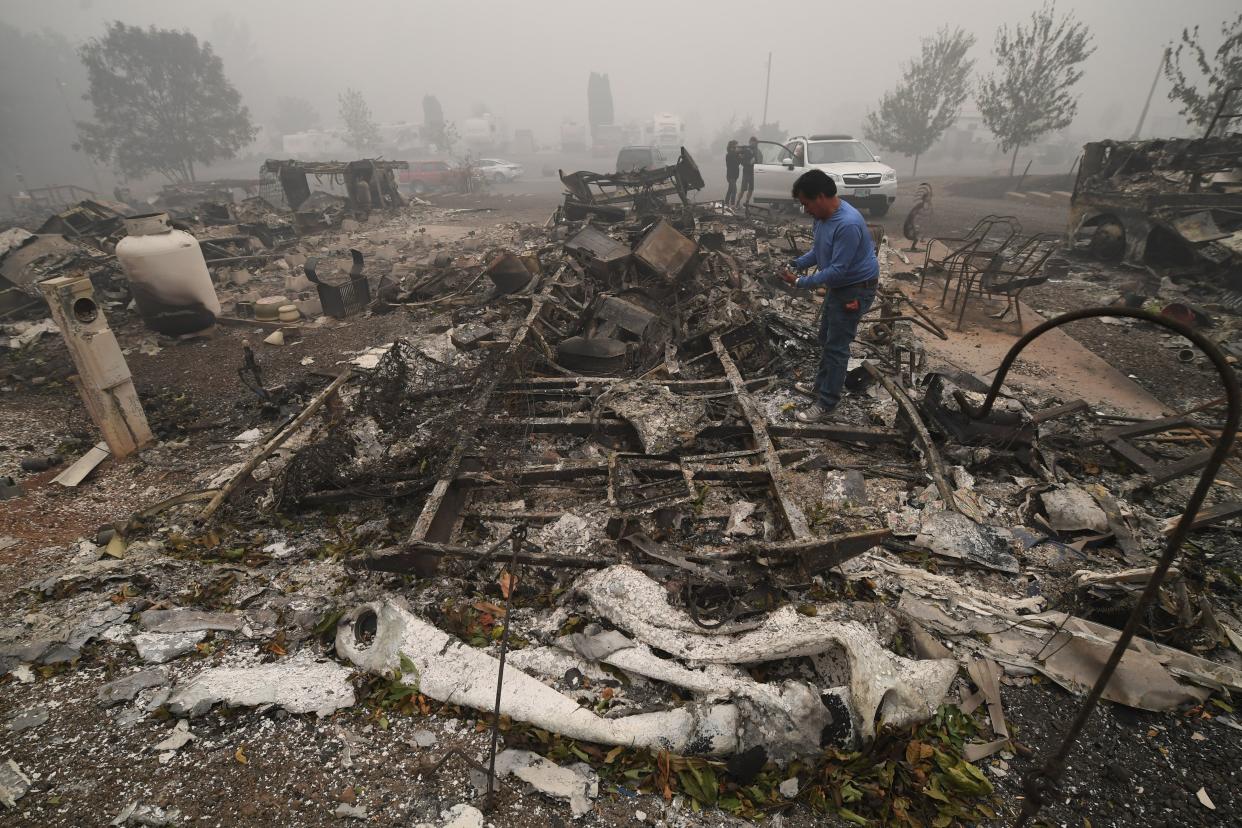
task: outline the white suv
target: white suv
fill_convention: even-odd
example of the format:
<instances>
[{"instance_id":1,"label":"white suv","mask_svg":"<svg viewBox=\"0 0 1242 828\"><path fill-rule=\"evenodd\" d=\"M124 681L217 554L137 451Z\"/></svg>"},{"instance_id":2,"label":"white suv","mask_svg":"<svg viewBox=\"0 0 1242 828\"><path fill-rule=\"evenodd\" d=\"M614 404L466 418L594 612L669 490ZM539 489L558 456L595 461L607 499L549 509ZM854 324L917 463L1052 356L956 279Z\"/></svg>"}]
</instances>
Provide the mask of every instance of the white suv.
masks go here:
<instances>
[{"instance_id":1,"label":"white suv","mask_svg":"<svg viewBox=\"0 0 1242 828\"><path fill-rule=\"evenodd\" d=\"M879 158L862 142L847 135L813 135L792 137L784 144L760 141L757 145L759 157L755 165L754 201L775 203L792 201L792 186L801 174L812 168L821 169L835 181L840 197L859 208L868 207L871 216L879 217L885 215L896 198L897 182L895 169L878 162Z\"/></svg>"}]
</instances>

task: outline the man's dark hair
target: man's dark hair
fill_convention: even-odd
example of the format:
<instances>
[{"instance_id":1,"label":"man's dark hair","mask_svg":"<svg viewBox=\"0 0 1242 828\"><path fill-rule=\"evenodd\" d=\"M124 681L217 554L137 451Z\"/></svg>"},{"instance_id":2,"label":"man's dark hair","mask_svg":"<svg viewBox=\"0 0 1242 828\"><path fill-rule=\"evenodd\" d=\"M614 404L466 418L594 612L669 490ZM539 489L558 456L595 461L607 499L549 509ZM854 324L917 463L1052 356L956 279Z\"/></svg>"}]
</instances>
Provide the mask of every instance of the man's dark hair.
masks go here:
<instances>
[{"instance_id":1,"label":"man's dark hair","mask_svg":"<svg viewBox=\"0 0 1242 828\"><path fill-rule=\"evenodd\" d=\"M796 181L792 189L792 195L796 198L800 196L813 200L821 195L831 198L837 195L837 187L835 181L820 169L812 169L802 174Z\"/></svg>"}]
</instances>

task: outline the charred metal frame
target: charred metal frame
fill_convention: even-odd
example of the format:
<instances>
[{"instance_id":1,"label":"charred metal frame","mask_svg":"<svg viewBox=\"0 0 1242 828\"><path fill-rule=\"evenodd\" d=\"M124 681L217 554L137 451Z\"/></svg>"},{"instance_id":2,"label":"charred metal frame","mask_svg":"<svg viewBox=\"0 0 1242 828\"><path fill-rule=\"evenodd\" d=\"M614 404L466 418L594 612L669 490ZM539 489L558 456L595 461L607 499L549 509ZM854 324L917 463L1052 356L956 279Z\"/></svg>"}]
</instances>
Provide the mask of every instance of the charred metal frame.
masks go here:
<instances>
[{"instance_id":1,"label":"charred metal frame","mask_svg":"<svg viewBox=\"0 0 1242 828\"><path fill-rule=\"evenodd\" d=\"M785 486L783 467L764 418L746 387L740 372L731 357L719 334L714 333L709 336L712 347L731 385L738 404L750 426L755 445L762 453L770 477L772 492L784 516L789 529L795 540L805 540L812 536L807 520L801 509L792 499Z\"/></svg>"},{"instance_id":2,"label":"charred metal frame","mask_svg":"<svg viewBox=\"0 0 1242 828\"><path fill-rule=\"evenodd\" d=\"M328 161L320 162L269 159L261 166L261 171L277 176L290 209L295 211L310 194L307 176L340 176L344 182L350 204L356 207L360 207L355 198L357 187L365 183L370 192L370 207L377 209L402 206L406 203L400 193L394 174L394 170L408 170L409 164L405 161L387 161L368 159L349 162Z\"/></svg>"},{"instance_id":3,"label":"charred metal frame","mask_svg":"<svg viewBox=\"0 0 1242 828\"><path fill-rule=\"evenodd\" d=\"M874 533L865 533L845 544L840 537L816 539L785 483L785 462L774 438L828 439L845 442L894 443L901 439L895 430L831 424L768 424L750 391L765 384L767 379L744 380L725 343L726 334L711 334L711 352L719 361L725 377L694 380L641 380L681 391L718 392L736 401L747 424L710 426L700 433L706 439L750 438L754 448L684 457L674 460L615 451L608 462L590 461L527 466L514 470L512 480L519 485L569 481L581 478L603 478L610 504L625 514L646 510L642 498L617 487L619 464L649 460L644 476L680 487L677 495L661 490L659 506L692 498L694 480L721 480L769 486L794 543L799 544L796 557L805 564L826 565L875 546ZM405 545L373 554L357 564L370 569L431 574L441 556L477 558L479 551L451 544L455 529L467 506L471 488L496 484L496 479L484 470L474 471L467 462L469 440L455 446L434 486L419 480L412 484L419 490L431 488ZM551 402L591 396L618 381L615 377L542 377L502 383L499 371L476 394L469 410L462 413L480 428L514 429L527 434L572 434L580 436L630 436L634 428L624 419L585 416L488 416L488 406L495 396L511 395ZM502 365L524 347L542 312L556 305L553 290L558 284L555 276L533 299L531 308L501 357ZM569 561L543 556L528 563L573 566ZM748 465L728 461L761 456L762 464ZM578 565L599 566L601 561L584 559Z\"/></svg>"},{"instance_id":4,"label":"charred metal frame","mask_svg":"<svg viewBox=\"0 0 1242 828\"><path fill-rule=\"evenodd\" d=\"M567 191L565 204L568 211L575 207L633 204L640 200L676 195L684 206L689 203L689 192L703 189L705 183L696 163L683 146L676 164L654 169L623 173L600 173L581 171L567 174L559 170L559 176Z\"/></svg>"},{"instance_id":5,"label":"charred metal frame","mask_svg":"<svg viewBox=\"0 0 1242 828\"><path fill-rule=\"evenodd\" d=\"M972 407L963 393L957 397L962 408L978 419L988 415L1013 364L1027 345L1050 330L1078 320L1103 317L1127 317L1149 322L1169 329L1188 339L1206 355L1216 368L1225 389L1227 412L1223 429L1181 517L1168 538L1165 549L1097 679L1058 748L1035 773L1028 775L1024 782L1025 800L1016 824L1020 828L1034 818L1057 783L1075 743L1136 633L1178 553L1190 532L1217 474L1224 463L1236 438L1242 413L1242 392L1235 372L1215 343L1192 328L1163 316L1138 309L1114 308L1087 308L1048 320L1027 333L1014 344L1002 362L986 398L979 408Z\"/></svg>"}]
</instances>

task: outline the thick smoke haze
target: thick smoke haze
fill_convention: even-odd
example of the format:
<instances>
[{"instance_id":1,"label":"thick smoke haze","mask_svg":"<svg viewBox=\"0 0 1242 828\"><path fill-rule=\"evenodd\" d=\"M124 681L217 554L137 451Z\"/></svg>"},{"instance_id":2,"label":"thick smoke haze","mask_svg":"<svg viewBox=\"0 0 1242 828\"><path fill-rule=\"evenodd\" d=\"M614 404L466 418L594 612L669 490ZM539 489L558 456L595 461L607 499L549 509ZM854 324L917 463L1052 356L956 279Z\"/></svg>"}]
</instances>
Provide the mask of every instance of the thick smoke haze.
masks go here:
<instances>
[{"instance_id":1,"label":"thick smoke haze","mask_svg":"<svg viewBox=\"0 0 1242 828\"><path fill-rule=\"evenodd\" d=\"M350 86L363 92L377 120L421 122L423 94L438 95L448 119L458 121L485 107L512 129L530 129L541 144L555 144L562 120L586 121L586 80L592 70L609 74L618 122L643 120L655 112L675 112L685 120L689 144L707 141L732 119L762 118L767 57L773 53L769 119L788 131L858 131L864 114L899 77L901 64L918 52L919 40L943 26L961 26L979 39L972 52L980 72L992 68L991 46L997 26L1026 20L1039 4L1031 2L833 2L792 0L777 4L717 0L713 2L569 2L561 0L343 3L326 0L227 0L193 3L158 0L42 0L36 3L4 0L2 23L25 32L54 31L75 47L102 33L107 20L188 30L212 44L259 125L270 128L279 96L302 96L318 108L323 126L337 125L337 95ZM1058 10L1074 12L1090 28L1097 49L1085 65L1078 116L1068 135L1126 138L1133 129L1163 48L1185 28L1201 24L1213 47L1220 22L1237 14L1231 0L1171 3L1154 0L1095 0L1073 4L1061 1ZM1188 131L1160 80L1144 133L1165 134ZM25 79L33 96L57 97L55 80L34 74ZM69 103L77 118L89 117L90 107L78 94Z\"/></svg>"}]
</instances>

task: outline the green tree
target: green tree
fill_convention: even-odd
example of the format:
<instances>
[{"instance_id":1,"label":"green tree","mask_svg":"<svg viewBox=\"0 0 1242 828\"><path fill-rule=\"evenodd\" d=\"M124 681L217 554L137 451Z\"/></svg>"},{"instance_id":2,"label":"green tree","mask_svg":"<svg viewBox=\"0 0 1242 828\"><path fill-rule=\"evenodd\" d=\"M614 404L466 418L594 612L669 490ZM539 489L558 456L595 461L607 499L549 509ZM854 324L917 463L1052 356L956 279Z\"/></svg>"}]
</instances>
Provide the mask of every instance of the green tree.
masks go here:
<instances>
[{"instance_id":1,"label":"green tree","mask_svg":"<svg viewBox=\"0 0 1242 828\"><path fill-rule=\"evenodd\" d=\"M373 119L370 108L361 92L349 87L339 98L339 115L345 125L350 145L361 151L370 151L378 147L380 140L377 126Z\"/></svg>"},{"instance_id":2,"label":"green tree","mask_svg":"<svg viewBox=\"0 0 1242 828\"><path fill-rule=\"evenodd\" d=\"M975 42L975 37L958 28L951 31L946 27L938 31L935 37L922 39L921 56L904 65L902 79L894 89L883 96L878 112L869 112L864 123L864 135L883 148L914 157L913 175L917 175L918 158L929 149L956 120L969 90L969 76L975 62L965 56Z\"/></svg>"},{"instance_id":3,"label":"green tree","mask_svg":"<svg viewBox=\"0 0 1242 828\"><path fill-rule=\"evenodd\" d=\"M1170 42L1163 73L1172 85L1169 94L1169 100L1182 104L1181 113L1192 124L1206 128L1215 113L1226 90L1231 87L1242 85L1242 13L1231 23L1227 20L1221 23L1222 43L1213 55L1214 63L1209 63L1207 54L1200 41L1199 26L1182 31L1180 42L1175 46ZM1184 52L1192 74L1197 70L1198 78L1189 79L1182 65ZM1208 81L1205 93L1200 91L1199 84L1204 77ZM1232 104L1242 103L1242 95L1235 94ZM1229 106L1230 111L1236 111L1237 106Z\"/></svg>"},{"instance_id":4,"label":"green tree","mask_svg":"<svg viewBox=\"0 0 1242 828\"><path fill-rule=\"evenodd\" d=\"M1029 26L1017 24L1012 32L1007 25L998 29L993 50L997 63L996 70L981 79L976 100L984 122L999 141L1003 152L1012 151L1010 175L1014 173L1018 150L1047 133L1068 126L1076 115L1078 98L1070 91L1083 75L1079 65L1095 51L1088 28L1068 14L1057 17L1055 4L1049 3L1032 14Z\"/></svg>"},{"instance_id":5,"label":"green tree","mask_svg":"<svg viewBox=\"0 0 1242 828\"><path fill-rule=\"evenodd\" d=\"M150 27L146 29L113 21L102 38L93 39L79 50L87 70L89 90L85 98L92 103L96 122L77 122L84 151L105 163L113 163L126 177L139 178L155 171L178 183L195 179L195 165L230 158L253 139L257 131L238 93L225 76L221 62L207 42L200 43L192 33Z\"/></svg>"},{"instance_id":6,"label":"green tree","mask_svg":"<svg viewBox=\"0 0 1242 828\"><path fill-rule=\"evenodd\" d=\"M277 100L274 124L281 134L288 134L302 132L319 125L319 114L310 102L300 97L282 97Z\"/></svg>"}]
</instances>

